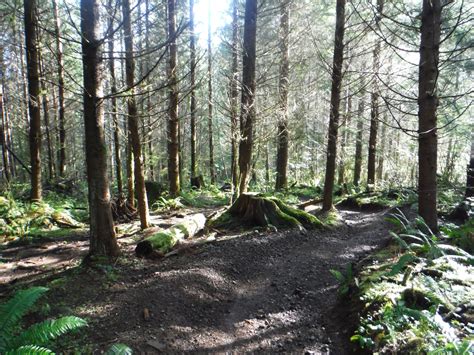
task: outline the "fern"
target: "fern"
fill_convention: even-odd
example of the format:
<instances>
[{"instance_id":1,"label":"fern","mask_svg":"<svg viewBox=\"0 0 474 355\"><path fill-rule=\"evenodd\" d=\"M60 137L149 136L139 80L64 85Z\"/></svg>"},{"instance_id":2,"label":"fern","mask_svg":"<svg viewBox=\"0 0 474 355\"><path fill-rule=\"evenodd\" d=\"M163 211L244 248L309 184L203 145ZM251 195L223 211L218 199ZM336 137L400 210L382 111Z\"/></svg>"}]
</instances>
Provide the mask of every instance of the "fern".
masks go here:
<instances>
[{"instance_id":1,"label":"fern","mask_svg":"<svg viewBox=\"0 0 474 355\"><path fill-rule=\"evenodd\" d=\"M125 344L117 343L118 344L114 344L106 351L105 355L132 355L133 353L132 349L126 345Z\"/></svg>"},{"instance_id":2,"label":"fern","mask_svg":"<svg viewBox=\"0 0 474 355\"><path fill-rule=\"evenodd\" d=\"M48 289L44 287L35 287L17 292L13 298L0 306L0 352L4 350L12 336L13 331L22 317Z\"/></svg>"},{"instance_id":3,"label":"fern","mask_svg":"<svg viewBox=\"0 0 474 355\"><path fill-rule=\"evenodd\" d=\"M49 320L35 324L25 330L21 330L19 323L24 314L30 310L35 303L48 289L43 287L35 287L17 292L12 299L0 306L0 354L55 354L51 350L45 347L52 340L64 334L87 325L83 319L77 317L71 316L64 317L56 320Z\"/></svg>"},{"instance_id":4,"label":"fern","mask_svg":"<svg viewBox=\"0 0 474 355\"><path fill-rule=\"evenodd\" d=\"M5 355L52 355L55 353L49 349L42 347L34 345L26 345L18 348L14 350L6 351Z\"/></svg>"},{"instance_id":5,"label":"fern","mask_svg":"<svg viewBox=\"0 0 474 355\"><path fill-rule=\"evenodd\" d=\"M73 316L67 316L54 320L47 320L43 322L35 324L23 332L17 337L14 339L14 343L17 347L22 344L28 344L45 345L50 341L57 338L62 335L87 325L86 321L80 318Z\"/></svg>"}]
</instances>

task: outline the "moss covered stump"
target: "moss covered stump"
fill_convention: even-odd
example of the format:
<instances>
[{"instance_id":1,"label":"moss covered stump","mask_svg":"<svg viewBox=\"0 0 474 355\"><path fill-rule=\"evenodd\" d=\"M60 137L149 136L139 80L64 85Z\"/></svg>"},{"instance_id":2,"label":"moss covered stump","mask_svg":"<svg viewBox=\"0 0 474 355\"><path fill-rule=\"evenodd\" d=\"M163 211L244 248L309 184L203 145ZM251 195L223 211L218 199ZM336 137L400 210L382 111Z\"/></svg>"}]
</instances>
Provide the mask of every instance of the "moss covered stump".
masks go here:
<instances>
[{"instance_id":1,"label":"moss covered stump","mask_svg":"<svg viewBox=\"0 0 474 355\"><path fill-rule=\"evenodd\" d=\"M170 251L179 241L192 237L204 228L206 220L206 217L202 214L195 214L182 222L162 231L153 234L137 244L135 251L136 255L140 257L147 257L156 252L164 254Z\"/></svg>"},{"instance_id":2,"label":"moss covered stump","mask_svg":"<svg viewBox=\"0 0 474 355\"><path fill-rule=\"evenodd\" d=\"M215 220L211 221L210 226L215 227L232 228L244 226L250 227L255 226L272 226L280 228L289 228L293 227L306 228L322 227L322 223L315 216L287 205L280 200L274 197L269 197L254 193L244 193L237 199L231 207Z\"/></svg>"}]
</instances>

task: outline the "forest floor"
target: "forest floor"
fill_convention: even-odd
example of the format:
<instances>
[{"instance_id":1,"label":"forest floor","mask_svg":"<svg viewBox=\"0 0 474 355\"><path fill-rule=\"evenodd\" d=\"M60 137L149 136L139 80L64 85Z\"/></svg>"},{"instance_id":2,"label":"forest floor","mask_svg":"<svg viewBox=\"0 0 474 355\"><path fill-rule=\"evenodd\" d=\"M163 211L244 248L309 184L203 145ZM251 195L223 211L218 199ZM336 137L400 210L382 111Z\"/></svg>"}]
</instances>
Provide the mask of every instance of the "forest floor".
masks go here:
<instances>
[{"instance_id":1,"label":"forest floor","mask_svg":"<svg viewBox=\"0 0 474 355\"><path fill-rule=\"evenodd\" d=\"M43 305L49 315L76 315L88 319L89 327L67 343L57 345L63 350L80 347L84 351L95 351L117 342L126 344L138 352L211 352L244 351L330 353L340 354L351 353L352 347L349 341L356 320L349 304L338 301L338 283L329 270L345 270L348 263L357 263L373 251L386 245L389 239L388 224L384 219L385 211L361 211L339 210L345 223L330 230L261 232L253 231L245 234L217 236L214 241L188 248L170 257L150 260L137 258L133 255L138 235L126 234L119 238L123 254L113 266L84 267L80 263L88 248L87 231L73 231L69 237L39 240L29 245L11 246L3 250L0 270L0 293L5 294L18 285L47 285L50 289ZM155 217L155 221L164 226L183 216L175 214L172 220Z\"/></svg>"}]
</instances>

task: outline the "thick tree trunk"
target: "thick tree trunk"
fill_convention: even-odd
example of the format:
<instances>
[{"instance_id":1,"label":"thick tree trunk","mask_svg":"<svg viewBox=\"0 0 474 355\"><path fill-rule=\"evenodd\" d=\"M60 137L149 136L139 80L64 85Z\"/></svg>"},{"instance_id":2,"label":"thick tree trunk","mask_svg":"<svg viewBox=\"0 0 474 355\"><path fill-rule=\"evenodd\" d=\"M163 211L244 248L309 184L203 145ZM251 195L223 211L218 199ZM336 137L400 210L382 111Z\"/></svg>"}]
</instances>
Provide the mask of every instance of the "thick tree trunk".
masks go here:
<instances>
[{"instance_id":1,"label":"thick tree trunk","mask_svg":"<svg viewBox=\"0 0 474 355\"><path fill-rule=\"evenodd\" d=\"M256 115L255 104L255 98L256 82L255 78L256 60L256 41L257 19L257 0L246 0L243 51L243 65L242 86L241 109L240 124L241 138L239 146L239 167L240 171L239 180L239 195L247 191L250 176L253 140L253 124Z\"/></svg>"},{"instance_id":2,"label":"thick tree trunk","mask_svg":"<svg viewBox=\"0 0 474 355\"><path fill-rule=\"evenodd\" d=\"M190 124L190 143L191 165L190 174L191 182L195 178L197 174L196 159L196 94L195 90L196 82L195 75L196 77L195 69L196 71L196 51L195 44L196 40L194 22L194 0L189 0L190 21L189 25L190 29L190 79L191 83L190 104L191 117Z\"/></svg>"},{"instance_id":3,"label":"thick tree trunk","mask_svg":"<svg viewBox=\"0 0 474 355\"><path fill-rule=\"evenodd\" d=\"M177 67L176 29L175 0L168 0L168 36L170 40L169 47L169 60L168 77L170 93L169 94L169 100L168 136L168 168L169 186L170 194L173 196L177 196L180 191L179 166L179 129L178 106L178 87L176 71Z\"/></svg>"},{"instance_id":4,"label":"thick tree trunk","mask_svg":"<svg viewBox=\"0 0 474 355\"><path fill-rule=\"evenodd\" d=\"M276 182L275 187L277 190L287 188L287 182L288 148L288 100L289 78L289 9L290 3L288 0L284 0L280 6L280 42L280 53L281 57L280 62L279 93L279 106L278 139L277 148L276 171Z\"/></svg>"},{"instance_id":5,"label":"thick tree trunk","mask_svg":"<svg viewBox=\"0 0 474 355\"><path fill-rule=\"evenodd\" d=\"M419 85L418 102L419 110L418 114L419 122L419 134L418 138L419 146L418 156L419 162L418 194L419 214L426 222L433 232L437 232L438 228L437 209L437 121L436 112L438 104L437 89L437 81L439 74L439 57L441 14L442 9L440 0L423 0L423 7L421 21L420 59L419 70Z\"/></svg>"},{"instance_id":6,"label":"thick tree trunk","mask_svg":"<svg viewBox=\"0 0 474 355\"><path fill-rule=\"evenodd\" d=\"M135 65L133 55L133 42L130 15L131 17L129 0L122 0L123 20L124 28L126 60L126 83L130 90L127 98L128 116L128 126L134 158L134 167L135 187L137 195L138 210L142 229L148 228L150 223L145 183L144 168L138 124L138 114L134 91L133 87L134 83L134 71Z\"/></svg>"},{"instance_id":7,"label":"thick tree trunk","mask_svg":"<svg viewBox=\"0 0 474 355\"><path fill-rule=\"evenodd\" d=\"M238 52L238 42L239 44L238 32L239 28L238 23L238 7L237 0L233 0L232 31L232 67L230 87L231 121L231 163L232 185L232 194L235 199L235 192L238 191L238 141L239 137L238 126Z\"/></svg>"},{"instance_id":8,"label":"thick tree trunk","mask_svg":"<svg viewBox=\"0 0 474 355\"><path fill-rule=\"evenodd\" d=\"M37 9L37 5L36 0L24 0L24 7L25 39L26 46L28 90L28 102L30 119L29 140L31 168L31 200L38 201L42 199L41 172L41 128L40 105L39 68L39 63L37 43L37 21L36 17Z\"/></svg>"},{"instance_id":9,"label":"thick tree trunk","mask_svg":"<svg viewBox=\"0 0 474 355\"><path fill-rule=\"evenodd\" d=\"M367 190L372 191L375 187L376 161L376 155L379 114L379 89L377 76L380 68L380 58L381 40L377 38L373 53L373 64L372 68L373 72L372 82L371 105L371 115L369 139L367 170ZM375 22L375 26L378 27L382 17L384 0L377 0L377 12Z\"/></svg>"},{"instance_id":10,"label":"thick tree trunk","mask_svg":"<svg viewBox=\"0 0 474 355\"><path fill-rule=\"evenodd\" d=\"M325 179L323 195L323 211L329 211L333 206L333 192L335 176L337 149L340 97L342 77L343 54L344 48L345 14L345 0L337 0L336 9L336 18L335 39L333 60L330 114L328 134L327 157Z\"/></svg>"},{"instance_id":11,"label":"thick tree trunk","mask_svg":"<svg viewBox=\"0 0 474 355\"><path fill-rule=\"evenodd\" d=\"M213 96L212 73L212 49L211 34L211 1L208 4L208 127L209 149L209 169L211 181L211 185L216 183L216 175L214 161L213 129Z\"/></svg>"},{"instance_id":12,"label":"thick tree trunk","mask_svg":"<svg viewBox=\"0 0 474 355\"><path fill-rule=\"evenodd\" d=\"M107 152L104 128L104 116L102 94L102 77L103 73L102 56L100 48L101 42L99 38L100 29L99 22L99 2L95 0L81 0L81 20L84 88L84 110L86 158L89 194L90 226L90 255L116 256L120 253L116 239L110 201L109 182L107 176Z\"/></svg>"},{"instance_id":13,"label":"thick tree trunk","mask_svg":"<svg viewBox=\"0 0 474 355\"><path fill-rule=\"evenodd\" d=\"M66 139L65 118L64 88L64 75L63 52L62 43L60 37L60 19L56 0L52 0L54 13L55 25L56 49L57 66L58 84L58 100L59 108L58 106L59 130L59 159L58 170L59 176L63 177L65 175L66 167L66 152L65 143Z\"/></svg>"},{"instance_id":14,"label":"thick tree trunk","mask_svg":"<svg viewBox=\"0 0 474 355\"><path fill-rule=\"evenodd\" d=\"M111 102L114 146L115 164L118 193L121 197L123 194L123 185L122 162L120 146L120 130L118 118L118 111L117 98L112 95ZM114 93L117 91L117 86L115 72L114 45L114 38L109 39L108 47L110 58L109 58L110 86L111 92ZM112 3L110 0L109 5L109 11L112 11ZM113 23L112 16L110 22L110 28L112 28Z\"/></svg>"}]
</instances>

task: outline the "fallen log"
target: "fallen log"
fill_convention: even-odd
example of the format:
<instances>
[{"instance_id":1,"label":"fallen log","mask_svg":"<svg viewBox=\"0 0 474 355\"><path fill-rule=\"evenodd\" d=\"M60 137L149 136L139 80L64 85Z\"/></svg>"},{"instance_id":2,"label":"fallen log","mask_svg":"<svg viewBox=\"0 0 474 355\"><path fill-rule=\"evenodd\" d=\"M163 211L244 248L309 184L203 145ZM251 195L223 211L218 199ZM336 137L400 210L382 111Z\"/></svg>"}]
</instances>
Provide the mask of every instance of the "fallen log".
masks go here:
<instances>
[{"instance_id":1,"label":"fallen log","mask_svg":"<svg viewBox=\"0 0 474 355\"><path fill-rule=\"evenodd\" d=\"M321 198L317 199L312 199L301 203L297 205L298 209L304 210L305 208L309 206L318 204L323 202L323 199Z\"/></svg>"},{"instance_id":2,"label":"fallen log","mask_svg":"<svg viewBox=\"0 0 474 355\"><path fill-rule=\"evenodd\" d=\"M216 219L210 223L210 227L221 228L229 228L246 226L250 227L255 226L262 226L312 228L322 226L322 224L315 216L287 205L280 200L274 197L268 197L254 193L244 193L239 197L229 209Z\"/></svg>"},{"instance_id":3,"label":"fallen log","mask_svg":"<svg viewBox=\"0 0 474 355\"><path fill-rule=\"evenodd\" d=\"M206 217L202 214L196 214L167 229L153 234L137 244L135 251L136 255L140 257L146 257L151 255L155 252L163 254L168 252L180 241L192 237L204 228L206 220Z\"/></svg>"}]
</instances>

